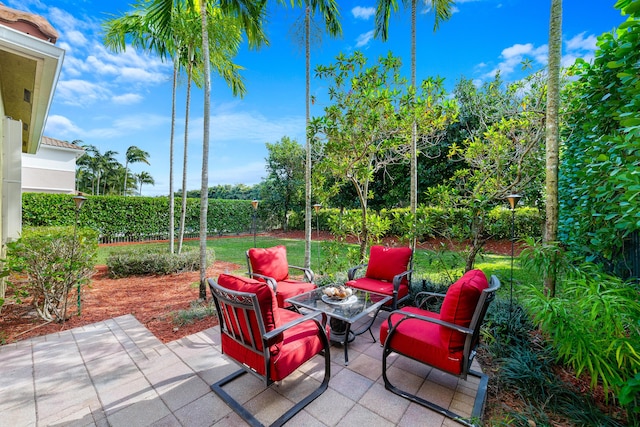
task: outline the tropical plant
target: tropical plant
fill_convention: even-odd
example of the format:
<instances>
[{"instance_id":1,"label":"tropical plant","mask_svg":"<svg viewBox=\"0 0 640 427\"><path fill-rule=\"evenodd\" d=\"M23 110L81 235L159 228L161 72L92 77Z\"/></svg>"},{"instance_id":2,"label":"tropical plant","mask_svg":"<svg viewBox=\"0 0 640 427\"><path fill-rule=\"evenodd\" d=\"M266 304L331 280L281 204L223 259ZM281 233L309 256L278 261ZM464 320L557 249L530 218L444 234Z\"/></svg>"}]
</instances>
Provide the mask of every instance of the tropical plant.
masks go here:
<instances>
[{"instance_id":1,"label":"tropical plant","mask_svg":"<svg viewBox=\"0 0 640 427\"><path fill-rule=\"evenodd\" d=\"M150 164L148 160L150 154L136 146L130 146L126 152L126 158L124 172L123 186L123 190L122 195L125 196L127 195L127 183L129 175L128 167L130 163L135 163L140 162L144 163L148 165Z\"/></svg>"},{"instance_id":2,"label":"tropical plant","mask_svg":"<svg viewBox=\"0 0 640 427\"><path fill-rule=\"evenodd\" d=\"M142 184L146 184L155 185L155 181L151 175L147 172L143 171L136 175L136 177L138 184L138 195L141 196L142 194Z\"/></svg>"},{"instance_id":3,"label":"tropical plant","mask_svg":"<svg viewBox=\"0 0 640 427\"><path fill-rule=\"evenodd\" d=\"M177 0L181 4L186 4L188 8L199 10L201 19L204 85L203 130L203 156L201 174L200 236L200 253L201 261L199 294L202 299L206 299L206 272L205 268L207 255L206 247L207 235L208 181L209 144L210 132L210 98L211 94L210 65L210 50L208 26L209 12L218 13L224 16L237 18L241 29L246 34L250 47L257 47L267 42L262 27L265 11L266 1L257 2L241 0L235 0L220 3L218 9L209 8L209 2L202 0ZM148 10L149 19L156 25L160 33L165 35L171 32L171 19L175 12L174 7L175 0L152 0ZM232 73L234 69L227 69L225 73Z\"/></svg>"}]
</instances>

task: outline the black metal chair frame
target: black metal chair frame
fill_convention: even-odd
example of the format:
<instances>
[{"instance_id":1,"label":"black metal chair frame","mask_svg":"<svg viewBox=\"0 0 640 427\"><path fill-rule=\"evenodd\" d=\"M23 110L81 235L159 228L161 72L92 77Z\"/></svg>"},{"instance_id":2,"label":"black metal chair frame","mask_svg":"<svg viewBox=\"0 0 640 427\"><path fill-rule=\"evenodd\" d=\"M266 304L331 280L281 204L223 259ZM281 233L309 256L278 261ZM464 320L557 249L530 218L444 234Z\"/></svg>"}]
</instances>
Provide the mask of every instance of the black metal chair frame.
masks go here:
<instances>
[{"instance_id":1,"label":"black metal chair frame","mask_svg":"<svg viewBox=\"0 0 640 427\"><path fill-rule=\"evenodd\" d=\"M329 342L324 325L326 324L326 315L320 312L311 312L295 320L285 324L269 332L265 331L257 296L253 293L239 292L224 288L211 279L207 279L214 300L220 324L221 333L226 334L248 349L262 356L265 363L265 375L260 374L240 361L230 358L235 362L240 365L240 369L210 386L213 392L217 395L251 426L263 426L243 405L222 389L225 385L245 374L250 373L263 381L267 388L275 382L271 379L270 360L270 346L275 338L288 329L306 321L312 321L316 323L323 346L323 350L318 354L323 354L325 361L325 368L324 377L319 387L302 399L270 425L274 427L283 425L326 390L330 379L330 351ZM250 312L254 312L261 339L262 351L258 347L258 343L253 341L254 333L249 322L245 322L248 329L248 341L241 332L237 333L227 325L234 323L237 331L241 331L238 317L224 308L229 306L242 311L244 319L249 319Z\"/></svg>"},{"instance_id":2,"label":"black metal chair frame","mask_svg":"<svg viewBox=\"0 0 640 427\"><path fill-rule=\"evenodd\" d=\"M489 287L482 291L470 324L467 328L455 324L416 314L399 311L393 313L405 316L394 325L390 329L383 347L382 372L385 388L398 395L437 412L466 426L476 426L473 422L449 410L406 391L400 389L392 384L387 375L387 358L392 352L431 366L424 361L415 359L390 347L391 339L399 324L409 319L416 319L444 326L465 334L465 340L463 352L462 372L457 376L465 381L468 375L481 379L480 380L470 420L482 418L488 385L488 375L471 369L471 365L476 353L476 349L479 342L480 330L488 307L495 297L496 292L500 285L499 279L495 276L491 276ZM416 295L416 301L420 301L420 306L432 298L444 298L445 294L422 292ZM391 322L391 314L387 321ZM432 366L436 369L442 369Z\"/></svg>"}]
</instances>

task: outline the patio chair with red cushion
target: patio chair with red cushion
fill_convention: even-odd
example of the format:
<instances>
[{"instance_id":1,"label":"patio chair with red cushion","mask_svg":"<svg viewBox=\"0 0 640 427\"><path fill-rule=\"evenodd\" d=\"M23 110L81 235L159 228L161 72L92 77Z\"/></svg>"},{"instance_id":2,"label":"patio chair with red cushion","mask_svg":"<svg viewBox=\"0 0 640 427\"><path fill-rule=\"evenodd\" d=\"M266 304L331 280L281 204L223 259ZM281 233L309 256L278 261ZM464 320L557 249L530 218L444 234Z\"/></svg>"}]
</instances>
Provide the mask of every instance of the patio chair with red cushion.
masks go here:
<instances>
[{"instance_id":1,"label":"patio chair with red cushion","mask_svg":"<svg viewBox=\"0 0 640 427\"><path fill-rule=\"evenodd\" d=\"M317 285L313 284L314 274L312 270L307 268L294 266L288 264L286 248L283 244L269 248L253 248L248 250L246 254L247 258L248 272L249 277L268 283L275 293L279 307L287 308L291 305L285 300L311 290L315 289ZM297 280L290 277L289 273L290 269L297 270L305 275L303 280Z\"/></svg>"},{"instance_id":2,"label":"patio chair with red cushion","mask_svg":"<svg viewBox=\"0 0 640 427\"><path fill-rule=\"evenodd\" d=\"M372 292L375 292L393 297L391 300L381 308L389 310L394 310L398 308L398 304L409 298L409 287L412 270L410 266L412 258L412 250L408 247L395 247L371 246L369 260L367 264L362 264L352 268L348 272L348 279L347 286ZM367 267L363 277L356 278L358 271L364 267Z\"/></svg>"},{"instance_id":3,"label":"patio chair with red cushion","mask_svg":"<svg viewBox=\"0 0 640 427\"><path fill-rule=\"evenodd\" d=\"M466 380L468 374L480 379L471 418L481 418L486 396L488 378L485 374L472 370L471 366L479 340L480 329L489 304L494 298L500 283L496 276L492 276L489 285L484 273L479 270L471 270L450 286L445 295L427 292L418 293L415 300L421 303L434 299L441 300L440 312L434 312L418 307L406 307L391 313L380 329L380 342L384 343L382 365L382 370L385 387L392 392L435 411L462 424L471 426L473 424L461 416L430 401L392 385L388 377L387 366L387 358L393 353L404 356Z\"/></svg>"},{"instance_id":4,"label":"patio chair with red cushion","mask_svg":"<svg viewBox=\"0 0 640 427\"><path fill-rule=\"evenodd\" d=\"M208 283L214 300L220 325L222 352L239 365L242 369L211 385L211 389L250 425L261 425L259 421L222 387L248 372L261 379L267 387L287 377L307 361L320 353L324 358L324 377L320 385L276 420L271 426L278 426L285 423L327 389L330 376L330 352L326 326L326 316L320 312L311 312L305 315L278 307L273 290L266 283L249 278L225 274L221 274L217 282L208 278ZM306 381L317 381L303 376Z\"/></svg>"}]
</instances>

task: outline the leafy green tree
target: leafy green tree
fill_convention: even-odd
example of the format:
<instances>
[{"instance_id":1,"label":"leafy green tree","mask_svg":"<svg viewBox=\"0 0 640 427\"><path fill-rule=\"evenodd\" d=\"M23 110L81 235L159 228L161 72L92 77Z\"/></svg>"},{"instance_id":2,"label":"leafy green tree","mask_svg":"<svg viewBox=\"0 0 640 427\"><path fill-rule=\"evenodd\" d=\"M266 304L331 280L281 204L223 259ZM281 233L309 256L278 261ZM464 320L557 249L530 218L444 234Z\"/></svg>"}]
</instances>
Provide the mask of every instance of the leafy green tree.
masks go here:
<instances>
[{"instance_id":1,"label":"leafy green tree","mask_svg":"<svg viewBox=\"0 0 640 427\"><path fill-rule=\"evenodd\" d=\"M305 160L305 150L298 142L285 136L279 142L266 144L268 155L266 159L266 168L268 175L264 183L261 200L267 202L280 222L287 231L287 215L291 210L300 211L304 208L304 196L302 192L305 182L305 171L303 167Z\"/></svg>"},{"instance_id":2,"label":"leafy green tree","mask_svg":"<svg viewBox=\"0 0 640 427\"><path fill-rule=\"evenodd\" d=\"M631 235L640 231L640 152L637 145L640 140L640 75L637 68L640 63L640 49L636 49L640 40L640 0L619 0L615 6L629 17L614 33L605 33L598 37L598 49L592 64L578 58L571 72L577 79L566 88L568 116L562 131L564 141L559 178L560 207L559 212L559 237L570 249L588 260L597 262L618 275L625 277L635 274L625 252L631 243Z\"/></svg>"},{"instance_id":3,"label":"leafy green tree","mask_svg":"<svg viewBox=\"0 0 640 427\"><path fill-rule=\"evenodd\" d=\"M481 118L465 117L469 124L478 123L478 128L470 127L465 130L469 135L469 139L450 145L449 157L463 163L445 187L435 190L448 192L448 198L459 207L466 207L471 214L469 230L471 240L467 255L466 270L472 269L476 256L490 236L486 232L484 226L489 210L498 204L503 203L506 195L516 192L533 192L542 187L543 176L544 108L542 93L545 87L542 74L538 73L529 77L526 81L510 85L502 96L495 92L499 89L492 83L499 83L499 78L479 89L468 85L463 82L456 92L461 95L461 111L468 116L470 109L491 105L491 100L504 98L503 107L518 107L515 109L505 108L490 116L495 122L484 122ZM486 111L482 108L478 108L485 118Z\"/></svg>"},{"instance_id":4,"label":"leafy green tree","mask_svg":"<svg viewBox=\"0 0 640 427\"><path fill-rule=\"evenodd\" d=\"M418 198L418 165L417 160L418 156L417 141L418 136L417 123L415 119L412 124L411 143L410 170L410 205L411 213L414 218L414 229ZM396 0L379 0L377 5L375 21L376 21L375 36L380 38L386 41L388 37L389 18L392 10L395 11L399 8ZM418 0L402 0L405 5L410 4L411 10L411 86L417 92L416 67L416 13ZM438 29L441 22L449 19L452 14L453 0L432 0L430 4L435 13L434 32ZM411 244L415 248L415 231Z\"/></svg>"},{"instance_id":5,"label":"leafy green tree","mask_svg":"<svg viewBox=\"0 0 640 427\"><path fill-rule=\"evenodd\" d=\"M323 197L327 198L338 193L343 185L349 183L353 186L360 206L362 217L360 255L364 260L370 236L367 224L367 210L370 197L369 186L376 172L390 165L404 162L408 155L406 142L409 136L407 130L417 111L424 111L424 105L414 105L405 80L400 74L401 61L391 54L380 58L375 66L367 68L367 59L361 52L357 51L348 56L340 54L335 65L318 66L316 70L318 77L333 80L329 90L329 97L332 104L325 108L325 115L311 121L310 131L316 140L319 160L314 178L318 188L326 191Z\"/></svg>"}]
</instances>

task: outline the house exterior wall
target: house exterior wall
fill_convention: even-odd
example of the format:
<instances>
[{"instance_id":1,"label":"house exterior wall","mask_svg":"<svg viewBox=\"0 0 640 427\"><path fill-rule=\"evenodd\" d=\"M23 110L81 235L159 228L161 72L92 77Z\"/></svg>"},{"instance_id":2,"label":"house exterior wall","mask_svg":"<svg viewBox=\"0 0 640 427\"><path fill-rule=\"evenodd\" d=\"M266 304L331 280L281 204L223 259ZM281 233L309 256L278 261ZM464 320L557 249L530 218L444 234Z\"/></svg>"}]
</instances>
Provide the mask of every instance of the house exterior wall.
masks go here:
<instances>
[{"instance_id":1,"label":"house exterior wall","mask_svg":"<svg viewBox=\"0 0 640 427\"><path fill-rule=\"evenodd\" d=\"M75 174L77 150L72 150L41 144L39 151L36 155L22 153L22 192L28 192L61 193L70 194L75 192Z\"/></svg>"}]
</instances>

